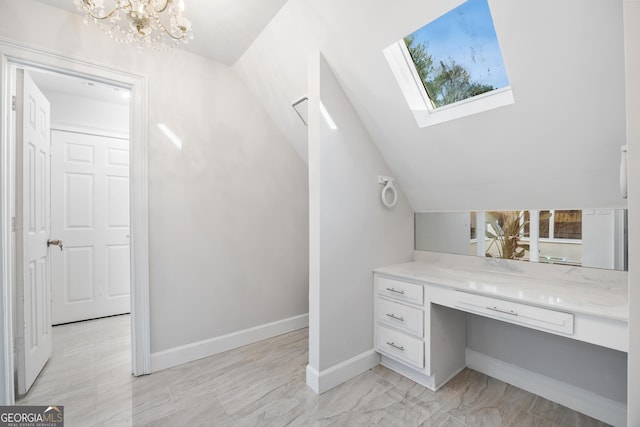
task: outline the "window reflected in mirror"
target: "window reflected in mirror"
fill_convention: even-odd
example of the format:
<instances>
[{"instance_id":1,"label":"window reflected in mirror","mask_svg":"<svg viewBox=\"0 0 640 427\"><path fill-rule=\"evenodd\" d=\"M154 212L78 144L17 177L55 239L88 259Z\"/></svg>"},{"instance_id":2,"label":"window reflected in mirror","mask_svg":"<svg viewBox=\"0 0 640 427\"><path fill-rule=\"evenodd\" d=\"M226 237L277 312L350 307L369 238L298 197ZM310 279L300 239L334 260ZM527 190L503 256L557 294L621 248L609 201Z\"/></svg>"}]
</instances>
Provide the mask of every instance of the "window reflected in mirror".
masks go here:
<instances>
[{"instance_id":1,"label":"window reflected in mirror","mask_svg":"<svg viewBox=\"0 0 640 427\"><path fill-rule=\"evenodd\" d=\"M625 209L590 209L586 210L539 210L415 213L415 249L420 250L555 264L623 270L627 270L627 214Z\"/></svg>"}]
</instances>

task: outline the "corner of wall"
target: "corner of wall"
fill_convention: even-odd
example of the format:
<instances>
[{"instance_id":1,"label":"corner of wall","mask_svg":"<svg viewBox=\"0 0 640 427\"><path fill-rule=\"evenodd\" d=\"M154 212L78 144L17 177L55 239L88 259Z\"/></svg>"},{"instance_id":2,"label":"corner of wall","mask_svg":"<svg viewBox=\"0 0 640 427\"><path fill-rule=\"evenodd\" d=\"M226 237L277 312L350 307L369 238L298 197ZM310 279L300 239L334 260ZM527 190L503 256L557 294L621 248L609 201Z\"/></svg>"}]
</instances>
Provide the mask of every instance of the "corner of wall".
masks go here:
<instances>
[{"instance_id":1,"label":"corner of wall","mask_svg":"<svg viewBox=\"0 0 640 427\"><path fill-rule=\"evenodd\" d=\"M378 175L393 175L327 62L319 51L310 55L308 75L309 119L310 274L310 312L308 385L318 392L323 392L376 365L380 357L373 350L373 268L411 260L413 248L413 209L400 189L397 204L391 208L384 206L381 199L382 186L378 182Z\"/></svg>"},{"instance_id":2,"label":"corner of wall","mask_svg":"<svg viewBox=\"0 0 640 427\"><path fill-rule=\"evenodd\" d=\"M306 378L307 384L316 394L321 394L376 366L380 363L380 356L375 350L371 349L343 362L342 362L320 372L308 364L306 370Z\"/></svg>"}]
</instances>

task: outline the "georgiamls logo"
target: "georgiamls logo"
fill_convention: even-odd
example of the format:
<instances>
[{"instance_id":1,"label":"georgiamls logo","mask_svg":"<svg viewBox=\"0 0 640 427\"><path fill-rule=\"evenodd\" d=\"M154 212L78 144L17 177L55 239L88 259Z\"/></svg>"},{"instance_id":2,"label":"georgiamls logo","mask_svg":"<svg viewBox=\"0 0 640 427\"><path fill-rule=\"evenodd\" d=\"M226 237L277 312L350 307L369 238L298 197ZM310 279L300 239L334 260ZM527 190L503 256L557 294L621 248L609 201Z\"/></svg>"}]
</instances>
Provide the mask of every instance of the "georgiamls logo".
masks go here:
<instances>
[{"instance_id":1,"label":"georgiamls logo","mask_svg":"<svg viewBox=\"0 0 640 427\"><path fill-rule=\"evenodd\" d=\"M13 427L22 425L32 427L62 427L64 423L64 406L0 406L0 427Z\"/></svg>"}]
</instances>

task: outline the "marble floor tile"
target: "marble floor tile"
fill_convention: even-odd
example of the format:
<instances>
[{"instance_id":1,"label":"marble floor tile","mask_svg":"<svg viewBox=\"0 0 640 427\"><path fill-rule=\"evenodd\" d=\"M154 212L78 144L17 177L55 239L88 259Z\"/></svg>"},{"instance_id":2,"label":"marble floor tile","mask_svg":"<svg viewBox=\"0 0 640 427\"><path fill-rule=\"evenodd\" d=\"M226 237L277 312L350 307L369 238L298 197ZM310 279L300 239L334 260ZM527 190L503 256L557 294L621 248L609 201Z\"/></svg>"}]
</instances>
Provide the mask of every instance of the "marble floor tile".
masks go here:
<instances>
[{"instance_id":1,"label":"marble floor tile","mask_svg":"<svg viewBox=\"0 0 640 427\"><path fill-rule=\"evenodd\" d=\"M431 417L418 426L421 427L467 427L467 425L455 418L443 412L438 411Z\"/></svg>"},{"instance_id":2,"label":"marble floor tile","mask_svg":"<svg viewBox=\"0 0 640 427\"><path fill-rule=\"evenodd\" d=\"M29 393L16 404L65 405L66 427L111 426L151 426L155 427L208 426L275 426L377 426L474 427L478 426L533 427L600 426L604 424L576 412L474 371L466 369L436 393L382 366L367 371L319 396L306 386L306 366L308 362L308 330L303 329L142 377L133 377L130 373L129 315L109 318L54 327L53 355Z\"/></svg>"},{"instance_id":3,"label":"marble floor tile","mask_svg":"<svg viewBox=\"0 0 640 427\"><path fill-rule=\"evenodd\" d=\"M451 416L471 426L508 426L513 422L520 411L530 406L533 399L533 395L496 379L482 375L468 374L468 368L460 374L466 381L458 380L452 384L449 395L443 403L442 410ZM447 390L446 386L442 389Z\"/></svg>"},{"instance_id":4,"label":"marble floor tile","mask_svg":"<svg viewBox=\"0 0 640 427\"><path fill-rule=\"evenodd\" d=\"M434 401L424 402L416 402L405 399L393 388L383 392L361 404L354 410L348 412L337 419L340 423L346 425L364 425L395 426L399 427L408 426L417 426L434 415L438 410L438 402Z\"/></svg>"},{"instance_id":5,"label":"marble floor tile","mask_svg":"<svg viewBox=\"0 0 640 427\"><path fill-rule=\"evenodd\" d=\"M527 409L531 413L556 425L571 427L592 427L590 426L599 427L606 426L606 424L551 401L536 395Z\"/></svg>"},{"instance_id":6,"label":"marble floor tile","mask_svg":"<svg viewBox=\"0 0 640 427\"><path fill-rule=\"evenodd\" d=\"M309 422L309 415L305 408L295 400L287 396L286 390L284 390L285 385L282 385L248 404L241 407L235 411L234 418L239 426L265 426L270 425L277 426L300 421Z\"/></svg>"},{"instance_id":7,"label":"marble floor tile","mask_svg":"<svg viewBox=\"0 0 640 427\"><path fill-rule=\"evenodd\" d=\"M530 413L522 410L518 414L514 420L509 427L554 427L554 424L550 421L540 417L533 415Z\"/></svg>"},{"instance_id":8,"label":"marble floor tile","mask_svg":"<svg viewBox=\"0 0 640 427\"><path fill-rule=\"evenodd\" d=\"M237 425L236 421L224 411L224 409L218 400L214 398L209 398L191 402L191 406L178 410L168 417L169 422L165 424L167 427L186 426L192 426L199 427L212 426L229 427ZM159 425L164 425L158 420L148 425L155 427Z\"/></svg>"}]
</instances>

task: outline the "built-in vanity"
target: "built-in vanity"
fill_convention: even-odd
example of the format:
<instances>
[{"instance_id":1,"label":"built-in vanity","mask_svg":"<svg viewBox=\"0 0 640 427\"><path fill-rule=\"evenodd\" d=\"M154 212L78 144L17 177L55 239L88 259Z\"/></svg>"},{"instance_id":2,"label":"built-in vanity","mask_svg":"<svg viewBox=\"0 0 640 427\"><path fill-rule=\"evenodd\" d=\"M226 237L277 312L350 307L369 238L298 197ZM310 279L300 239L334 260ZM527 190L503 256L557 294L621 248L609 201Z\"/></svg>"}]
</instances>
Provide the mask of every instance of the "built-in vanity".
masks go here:
<instances>
[{"instance_id":1,"label":"built-in vanity","mask_svg":"<svg viewBox=\"0 0 640 427\"><path fill-rule=\"evenodd\" d=\"M412 262L377 268L374 273L375 327L375 348L380 353L382 364L435 391L467 366L467 313L493 319L623 352L628 351L628 290L624 272L595 272L592 278L581 268L567 269L560 276L528 274L503 262L487 260L484 267L469 267L439 263L435 260ZM606 421L615 424L619 423L616 413L624 409L612 407Z\"/></svg>"}]
</instances>

